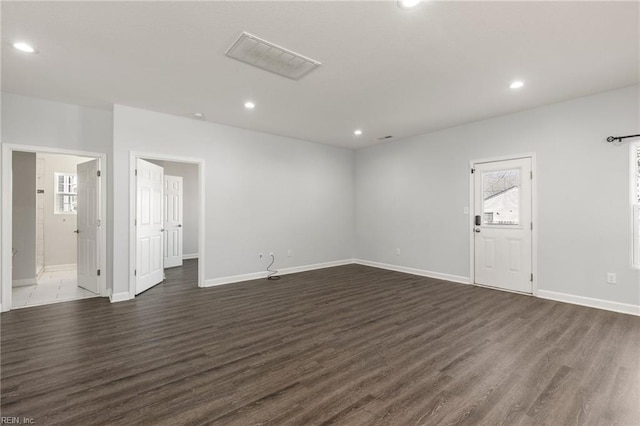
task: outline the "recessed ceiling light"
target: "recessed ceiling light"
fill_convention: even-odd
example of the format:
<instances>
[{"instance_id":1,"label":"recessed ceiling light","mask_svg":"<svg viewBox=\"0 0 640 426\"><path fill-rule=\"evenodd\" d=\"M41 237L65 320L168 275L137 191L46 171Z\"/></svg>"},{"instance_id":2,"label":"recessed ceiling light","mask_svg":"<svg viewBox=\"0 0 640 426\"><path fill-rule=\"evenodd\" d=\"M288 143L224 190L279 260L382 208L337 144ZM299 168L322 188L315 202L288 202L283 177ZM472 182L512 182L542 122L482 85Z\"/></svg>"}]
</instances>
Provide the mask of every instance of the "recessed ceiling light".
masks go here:
<instances>
[{"instance_id":1,"label":"recessed ceiling light","mask_svg":"<svg viewBox=\"0 0 640 426\"><path fill-rule=\"evenodd\" d=\"M255 107L255 103L250 101L247 102L246 101L244 105L246 109L254 109Z\"/></svg>"},{"instance_id":2,"label":"recessed ceiling light","mask_svg":"<svg viewBox=\"0 0 640 426\"><path fill-rule=\"evenodd\" d=\"M354 135L358 136L361 135L362 135L362 130L358 129L354 131Z\"/></svg>"},{"instance_id":3,"label":"recessed ceiling light","mask_svg":"<svg viewBox=\"0 0 640 426\"><path fill-rule=\"evenodd\" d=\"M520 81L515 81L511 83L510 86L511 89L518 89L524 86L524 82Z\"/></svg>"},{"instance_id":4,"label":"recessed ceiling light","mask_svg":"<svg viewBox=\"0 0 640 426\"><path fill-rule=\"evenodd\" d=\"M419 1L421 0L398 0L398 7L399 7L403 9L409 9L414 7L421 2Z\"/></svg>"},{"instance_id":5,"label":"recessed ceiling light","mask_svg":"<svg viewBox=\"0 0 640 426\"><path fill-rule=\"evenodd\" d=\"M28 44L23 42L17 42L13 44L13 47L23 52L28 53L36 53L36 52L35 48Z\"/></svg>"},{"instance_id":6,"label":"recessed ceiling light","mask_svg":"<svg viewBox=\"0 0 640 426\"><path fill-rule=\"evenodd\" d=\"M193 114L194 117L200 119L204 119L205 115L202 113L198 112Z\"/></svg>"}]
</instances>

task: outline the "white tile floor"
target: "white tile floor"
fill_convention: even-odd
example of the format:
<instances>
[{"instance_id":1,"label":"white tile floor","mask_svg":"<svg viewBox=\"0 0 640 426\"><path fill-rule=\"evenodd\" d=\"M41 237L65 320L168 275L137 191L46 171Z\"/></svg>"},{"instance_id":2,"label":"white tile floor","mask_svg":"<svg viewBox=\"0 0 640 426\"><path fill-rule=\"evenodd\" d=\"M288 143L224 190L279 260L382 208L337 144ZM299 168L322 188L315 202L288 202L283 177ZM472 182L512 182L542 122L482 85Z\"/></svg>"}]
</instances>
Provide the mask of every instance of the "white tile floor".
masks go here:
<instances>
[{"instance_id":1,"label":"white tile floor","mask_svg":"<svg viewBox=\"0 0 640 426\"><path fill-rule=\"evenodd\" d=\"M94 297L98 297L98 295L77 286L77 270L66 270L68 271L45 272L35 285L16 287L12 288L12 308L20 308L48 304Z\"/></svg>"}]
</instances>

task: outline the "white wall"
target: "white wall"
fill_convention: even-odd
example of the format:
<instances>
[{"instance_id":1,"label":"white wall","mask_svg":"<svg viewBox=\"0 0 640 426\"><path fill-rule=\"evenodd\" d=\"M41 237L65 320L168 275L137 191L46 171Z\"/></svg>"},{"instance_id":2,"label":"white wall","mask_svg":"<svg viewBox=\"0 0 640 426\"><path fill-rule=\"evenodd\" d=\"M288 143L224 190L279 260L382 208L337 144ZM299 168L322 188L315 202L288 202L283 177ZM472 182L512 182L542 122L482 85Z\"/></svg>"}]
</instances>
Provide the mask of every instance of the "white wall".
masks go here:
<instances>
[{"instance_id":1,"label":"white wall","mask_svg":"<svg viewBox=\"0 0 640 426\"><path fill-rule=\"evenodd\" d=\"M469 276L468 219L462 212L469 200L468 163L472 159L527 152L537 153L539 262L538 276L540 289L624 303L640 304L640 271L630 268L631 222L629 203L629 144L618 146L603 142L609 134L637 134L639 124L638 86L591 96L360 150L356 152L204 122L118 106L111 112L5 94L2 98L2 142L109 153L110 166L109 171L109 251L108 280L117 292L127 292L129 261L129 151L196 157L206 159L207 279L261 271L267 265L257 259L257 252L276 251L279 268L350 258L355 254L358 258L462 276ZM606 272L617 272L618 285L606 285ZM286 257L287 249L293 249L293 258ZM401 256L395 256L395 248L401 248Z\"/></svg>"},{"instance_id":2,"label":"white wall","mask_svg":"<svg viewBox=\"0 0 640 426\"><path fill-rule=\"evenodd\" d=\"M129 275L129 241L125 237L129 231L129 182L130 151L202 158L206 161L206 260L206 279L220 278L266 270L266 259L258 260L258 252L276 252L278 268L298 266L352 258L353 252L354 208L353 177L353 151L190 119L115 105L114 110L114 177L120 184L114 187L115 210L114 215L114 292L126 292ZM293 252L292 257L286 257L289 249Z\"/></svg>"},{"instance_id":3,"label":"white wall","mask_svg":"<svg viewBox=\"0 0 640 426\"><path fill-rule=\"evenodd\" d=\"M639 86L635 86L586 97L360 150L356 154L356 222L357 258L469 278L469 216L462 213L469 202L469 160L535 151L537 158L538 208L538 289L629 304L640 305L640 271L630 267L631 232L629 146L605 143L606 136L636 134L640 127ZM617 272L618 285L606 284L606 272ZM401 255L396 257L395 248L401 248Z\"/></svg>"},{"instance_id":4,"label":"white wall","mask_svg":"<svg viewBox=\"0 0 640 426\"><path fill-rule=\"evenodd\" d=\"M13 177L13 225L12 246L17 251L12 260L12 277L15 284L31 284L35 283L36 263L36 158L34 153L14 152L13 157L14 172Z\"/></svg>"},{"instance_id":5,"label":"white wall","mask_svg":"<svg viewBox=\"0 0 640 426\"><path fill-rule=\"evenodd\" d=\"M11 94L1 93L1 116L2 120L1 139L2 144L12 144L94 152L108 154L109 166L107 172L109 191L111 193L111 165L113 118L112 112L96 109L38 99ZM110 231L107 243L108 250L107 261L107 283L110 283L112 234ZM108 205L109 213L106 222L111 230L112 206ZM0 182L4 191L5 182ZM110 193L108 199L113 199Z\"/></svg>"},{"instance_id":6,"label":"white wall","mask_svg":"<svg viewBox=\"0 0 640 426\"><path fill-rule=\"evenodd\" d=\"M199 195L198 168L197 164L166 161L148 160L163 167L165 175L179 176L183 178L183 254L192 257L198 255L198 231Z\"/></svg>"},{"instance_id":7,"label":"white wall","mask_svg":"<svg viewBox=\"0 0 640 426\"><path fill-rule=\"evenodd\" d=\"M37 157L44 160L44 264L45 268L53 266L77 264L77 236L74 232L77 228L77 214L55 214L55 173L69 173L76 174L76 165L91 160L91 158L68 155L62 155L37 153Z\"/></svg>"}]
</instances>

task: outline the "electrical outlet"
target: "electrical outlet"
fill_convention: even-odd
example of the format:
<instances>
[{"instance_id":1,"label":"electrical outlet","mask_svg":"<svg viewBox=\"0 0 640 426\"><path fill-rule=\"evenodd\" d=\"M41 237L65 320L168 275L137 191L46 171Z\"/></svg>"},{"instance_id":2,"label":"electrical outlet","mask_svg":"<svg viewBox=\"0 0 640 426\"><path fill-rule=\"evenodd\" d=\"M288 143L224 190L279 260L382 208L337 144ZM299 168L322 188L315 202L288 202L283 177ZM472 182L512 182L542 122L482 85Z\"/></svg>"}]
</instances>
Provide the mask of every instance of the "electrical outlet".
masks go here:
<instances>
[{"instance_id":1,"label":"electrical outlet","mask_svg":"<svg viewBox=\"0 0 640 426\"><path fill-rule=\"evenodd\" d=\"M289 249L287 253L288 258L289 257L292 257L293 253L292 249Z\"/></svg>"},{"instance_id":2,"label":"electrical outlet","mask_svg":"<svg viewBox=\"0 0 640 426\"><path fill-rule=\"evenodd\" d=\"M614 273L607 273L607 283L610 284L616 284L616 274Z\"/></svg>"},{"instance_id":3,"label":"electrical outlet","mask_svg":"<svg viewBox=\"0 0 640 426\"><path fill-rule=\"evenodd\" d=\"M400 252L400 248L396 248L396 255L399 256L401 251Z\"/></svg>"},{"instance_id":4,"label":"electrical outlet","mask_svg":"<svg viewBox=\"0 0 640 426\"><path fill-rule=\"evenodd\" d=\"M463 209L463 214L468 215L469 213L469 207L465 206Z\"/></svg>"},{"instance_id":5,"label":"electrical outlet","mask_svg":"<svg viewBox=\"0 0 640 426\"><path fill-rule=\"evenodd\" d=\"M274 257L274 252L270 252L270 257Z\"/></svg>"}]
</instances>

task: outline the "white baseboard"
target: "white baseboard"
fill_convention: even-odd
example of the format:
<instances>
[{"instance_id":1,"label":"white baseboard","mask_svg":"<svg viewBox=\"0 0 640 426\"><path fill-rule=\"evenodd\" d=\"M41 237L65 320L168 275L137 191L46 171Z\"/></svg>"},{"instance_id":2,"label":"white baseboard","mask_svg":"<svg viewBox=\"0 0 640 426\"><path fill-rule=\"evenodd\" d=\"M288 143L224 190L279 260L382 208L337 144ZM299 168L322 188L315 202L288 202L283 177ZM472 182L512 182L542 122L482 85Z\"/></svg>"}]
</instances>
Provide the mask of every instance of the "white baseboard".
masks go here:
<instances>
[{"instance_id":1,"label":"white baseboard","mask_svg":"<svg viewBox=\"0 0 640 426\"><path fill-rule=\"evenodd\" d=\"M198 253L193 253L195 254L183 254L183 260L198 259L199 256Z\"/></svg>"},{"instance_id":2,"label":"white baseboard","mask_svg":"<svg viewBox=\"0 0 640 426\"><path fill-rule=\"evenodd\" d=\"M114 293L109 296L110 300L111 303L115 303L130 300L130 295L128 291L124 292Z\"/></svg>"},{"instance_id":3,"label":"white baseboard","mask_svg":"<svg viewBox=\"0 0 640 426\"><path fill-rule=\"evenodd\" d=\"M38 284L35 277L32 278L18 279L13 280L12 283L12 287L29 286Z\"/></svg>"},{"instance_id":4,"label":"white baseboard","mask_svg":"<svg viewBox=\"0 0 640 426\"><path fill-rule=\"evenodd\" d=\"M203 287L209 287L234 283L265 278L270 274L266 271L252 273L205 280ZM345 260L334 261L288 268L277 269L277 275L284 275L308 271L345 265L354 263L354 259L343 259Z\"/></svg>"},{"instance_id":5,"label":"white baseboard","mask_svg":"<svg viewBox=\"0 0 640 426\"><path fill-rule=\"evenodd\" d=\"M359 259L355 259L354 263L362 265L400 272L421 276L433 278L464 284L470 284L470 278L466 277L442 273L407 267L382 263Z\"/></svg>"},{"instance_id":6,"label":"white baseboard","mask_svg":"<svg viewBox=\"0 0 640 426\"><path fill-rule=\"evenodd\" d=\"M44 267L44 272L54 272L72 270L77 269L77 264L73 263L75 264L68 264L52 265L48 265Z\"/></svg>"},{"instance_id":7,"label":"white baseboard","mask_svg":"<svg viewBox=\"0 0 640 426\"><path fill-rule=\"evenodd\" d=\"M621 313L640 316L640 305L635 305L592 298L538 289L537 293L537 297L567 303L601 309Z\"/></svg>"}]
</instances>

